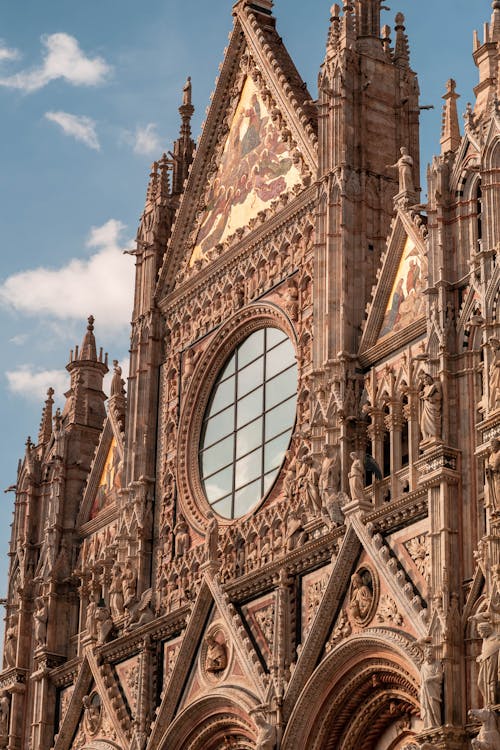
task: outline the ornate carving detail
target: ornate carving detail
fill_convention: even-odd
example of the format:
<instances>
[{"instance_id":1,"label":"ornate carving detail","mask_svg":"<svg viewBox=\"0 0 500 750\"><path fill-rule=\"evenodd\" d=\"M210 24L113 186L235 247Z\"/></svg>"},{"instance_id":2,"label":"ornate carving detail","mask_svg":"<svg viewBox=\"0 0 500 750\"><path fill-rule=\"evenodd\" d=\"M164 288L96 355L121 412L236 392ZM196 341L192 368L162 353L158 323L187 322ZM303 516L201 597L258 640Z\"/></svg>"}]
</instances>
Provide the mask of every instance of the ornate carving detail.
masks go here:
<instances>
[{"instance_id":1,"label":"ornate carving detail","mask_svg":"<svg viewBox=\"0 0 500 750\"><path fill-rule=\"evenodd\" d=\"M417 568L419 572L427 582L429 580L430 572L430 540L427 534L422 534L410 539L404 543L404 546Z\"/></svg>"},{"instance_id":2,"label":"ornate carving detail","mask_svg":"<svg viewBox=\"0 0 500 750\"><path fill-rule=\"evenodd\" d=\"M373 617L377 606L379 589L378 578L372 569L365 565L363 565L352 575L348 609L350 617L357 625L366 626Z\"/></svg>"},{"instance_id":3,"label":"ornate carving detail","mask_svg":"<svg viewBox=\"0 0 500 750\"><path fill-rule=\"evenodd\" d=\"M390 625L402 626L404 622L404 618L400 613L394 600L389 595L384 595L381 599L378 611L376 616L376 620L381 623L386 623Z\"/></svg>"}]
</instances>

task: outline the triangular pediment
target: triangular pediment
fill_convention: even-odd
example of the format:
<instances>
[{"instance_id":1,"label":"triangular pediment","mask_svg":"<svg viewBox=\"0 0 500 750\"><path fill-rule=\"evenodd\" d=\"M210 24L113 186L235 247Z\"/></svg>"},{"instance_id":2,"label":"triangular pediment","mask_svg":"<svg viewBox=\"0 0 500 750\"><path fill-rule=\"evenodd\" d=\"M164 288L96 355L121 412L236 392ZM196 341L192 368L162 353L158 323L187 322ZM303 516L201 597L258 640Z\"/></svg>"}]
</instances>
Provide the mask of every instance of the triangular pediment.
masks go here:
<instances>
[{"instance_id":1,"label":"triangular pediment","mask_svg":"<svg viewBox=\"0 0 500 750\"><path fill-rule=\"evenodd\" d=\"M316 113L306 88L276 31L275 18L242 1L235 8L235 23L212 101L186 184L160 277L157 293L160 298L236 244L257 225L261 225L269 211L275 211L278 200L285 205L310 182L317 167Z\"/></svg>"},{"instance_id":2,"label":"triangular pediment","mask_svg":"<svg viewBox=\"0 0 500 750\"><path fill-rule=\"evenodd\" d=\"M117 435L113 427L112 421L108 418L105 423L98 447L95 455L83 497L77 522L78 527L94 519L98 522L101 517L104 523L110 514L117 506L118 493L122 486L122 474L123 446L121 434Z\"/></svg>"},{"instance_id":3,"label":"triangular pediment","mask_svg":"<svg viewBox=\"0 0 500 750\"><path fill-rule=\"evenodd\" d=\"M426 312L426 298L424 292L427 286L428 266L425 240L419 227L415 222L413 216L403 209L399 209L393 224L386 251L370 307L360 347L360 354L364 354L375 346L385 353L399 347L420 333L425 328Z\"/></svg>"}]
</instances>

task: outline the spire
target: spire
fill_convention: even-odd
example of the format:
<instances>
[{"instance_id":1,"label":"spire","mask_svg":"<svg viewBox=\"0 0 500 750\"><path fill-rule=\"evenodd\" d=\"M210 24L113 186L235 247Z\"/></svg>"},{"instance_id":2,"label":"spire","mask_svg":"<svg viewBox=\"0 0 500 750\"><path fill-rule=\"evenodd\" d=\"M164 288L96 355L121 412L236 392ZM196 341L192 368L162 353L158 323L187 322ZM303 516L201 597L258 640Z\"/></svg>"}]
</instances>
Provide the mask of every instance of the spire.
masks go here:
<instances>
[{"instance_id":1,"label":"spire","mask_svg":"<svg viewBox=\"0 0 500 750\"><path fill-rule=\"evenodd\" d=\"M95 337L93 332L94 330L94 318L91 314L88 319L88 323L87 330L84 336L80 353L79 359L87 361L97 361L97 354Z\"/></svg>"},{"instance_id":2,"label":"spire","mask_svg":"<svg viewBox=\"0 0 500 750\"><path fill-rule=\"evenodd\" d=\"M380 35L381 0L356 0L356 13L357 33L358 37L375 37L378 39Z\"/></svg>"},{"instance_id":3,"label":"spire","mask_svg":"<svg viewBox=\"0 0 500 750\"><path fill-rule=\"evenodd\" d=\"M55 391L50 387L47 392L47 399L42 413L42 417L38 437L38 441L39 445L47 443L51 437L52 431L52 409L54 402L53 396Z\"/></svg>"},{"instance_id":4,"label":"spire","mask_svg":"<svg viewBox=\"0 0 500 750\"><path fill-rule=\"evenodd\" d=\"M335 52L338 48L338 44L340 36L340 17L341 9L339 3L334 3L331 8L330 15L330 25L327 43L327 59L329 59Z\"/></svg>"},{"instance_id":5,"label":"spire","mask_svg":"<svg viewBox=\"0 0 500 750\"><path fill-rule=\"evenodd\" d=\"M500 41L500 0L494 0L492 3L491 33L491 40L498 42Z\"/></svg>"},{"instance_id":6,"label":"spire","mask_svg":"<svg viewBox=\"0 0 500 750\"><path fill-rule=\"evenodd\" d=\"M443 109L441 142L441 152L443 155L449 152L455 152L460 145L461 139L457 106L457 100L460 96L455 92L456 83L453 79L449 79L447 83L447 91L443 98L445 102Z\"/></svg>"},{"instance_id":7,"label":"spire","mask_svg":"<svg viewBox=\"0 0 500 750\"><path fill-rule=\"evenodd\" d=\"M405 32L405 28L404 24L405 20L403 13L398 13L395 18L396 27L395 25L396 36L394 58L395 63L403 67L409 67L409 47L408 38Z\"/></svg>"},{"instance_id":8,"label":"spire","mask_svg":"<svg viewBox=\"0 0 500 750\"><path fill-rule=\"evenodd\" d=\"M156 199L157 194L158 178L158 162L154 161L152 165L147 189L146 200L147 203L153 203Z\"/></svg>"},{"instance_id":9,"label":"spire","mask_svg":"<svg viewBox=\"0 0 500 750\"><path fill-rule=\"evenodd\" d=\"M179 112L181 116L181 122L180 135L174 145L173 157L174 163L173 169L172 192L178 195L182 193L184 182L187 177L190 165L192 161L195 145L191 135L191 119L195 110L192 104L192 86L191 79L189 76L183 88L183 94L182 103L179 108Z\"/></svg>"}]
</instances>

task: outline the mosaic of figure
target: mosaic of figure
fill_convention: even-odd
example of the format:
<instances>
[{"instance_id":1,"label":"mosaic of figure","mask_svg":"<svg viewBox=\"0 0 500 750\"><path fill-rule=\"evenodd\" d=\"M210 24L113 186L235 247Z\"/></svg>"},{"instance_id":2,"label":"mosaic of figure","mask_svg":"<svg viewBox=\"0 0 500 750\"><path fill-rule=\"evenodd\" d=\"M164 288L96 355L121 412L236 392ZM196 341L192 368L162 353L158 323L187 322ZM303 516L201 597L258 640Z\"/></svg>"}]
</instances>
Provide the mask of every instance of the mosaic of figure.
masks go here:
<instances>
[{"instance_id":1,"label":"mosaic of figure","mask_svg":"<svg viewBox=\"0 0 500 750\"><path fill-rule=\"evenodd\" d=\"M113 439L101 478L95 499L90 512L89 518L93 519L100 511L109 506L116 501L118 492L121 488L121 474L119 470L120 464L120 454L115 439Z\"/></svg>"},{"instance_id":2,"label":"mosaic of figure","mask_svg":"<svg viewBox=\"0 0 500 750\"><path fill-rule=\"evenodd\" d=\"M252 79L248 78L244 86L240 101L236 111L217 174L210 187L206 201L206 205L196 241L196 247L191 260L192 263L249 221L281 194L300 180L299 172L294 165L287 147L282 140Z\"/></svg>"},{"instance_id":3,"label":"mosaic of figure","mask_svg":"<svg viewBox=\"0 0 500 750\"><path fill-rule=\"evenodd\" d=\"M380 333L380 338L401 330L425 314L425 298L423 294L424 284L427 273L427 259L423 257L413 241L408 237L404 248L402 258L396 276L396 280L390 296Z\"/></svg>"}]
</instances>

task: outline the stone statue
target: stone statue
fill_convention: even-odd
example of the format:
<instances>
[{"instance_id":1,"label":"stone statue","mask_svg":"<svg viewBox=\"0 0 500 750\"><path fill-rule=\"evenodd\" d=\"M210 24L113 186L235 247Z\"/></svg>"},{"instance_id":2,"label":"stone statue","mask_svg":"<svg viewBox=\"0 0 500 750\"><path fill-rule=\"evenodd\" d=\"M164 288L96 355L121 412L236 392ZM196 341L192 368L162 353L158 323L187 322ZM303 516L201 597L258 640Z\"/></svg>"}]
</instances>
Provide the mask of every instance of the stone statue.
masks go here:
<instances>
[{"instance_id":1,"label":"stone statue","mask_svg":"<svg viewBox=\"0 0 500 750\"><path fill-rule=\"evenodd\" d=\"M275 725L271 724L266 718L266 706L259 706L251 711L250 712L257 727L256 750L275 750L277 739L277 734Z\"/></svg>"},{"instance_id":2,"label":"stone statue","mask_svg":"<svg viewBox=\"0 0 500 750\"><path fill-rule=\"evenodd\" d=\"M477 659L479 665L478 686L480 692L483 698L483 702L485 706L495 705L497 702L496 698L499 675L499 662L500 640L490 621L486 620L478 623L477 628L479 634L483 641L481 652Z\"/></svg>"},{"instance_id":3,"label":"stone statue","mask_svg":"<svg viewBox=\"0 0 500 750\"><path fill-rule=\"evenodd\" d=\"M9 668L14 667L16 663L17 648L18 612L13 612L9 620L9 624L7 628L6 633L4 652L4 658L6 667Z\"/></svg>"},{"instance_id":4,"label":"stone statue","mask_svg":"<svg viewBox=\"0 0 500 750\"><path fill-rule=\"evenodd\" d=\"M486 474L489 491L488 496L488 505L492 513L496 513L500 512L500 440L497 438L493 438L490 443L490 447L488 459L486 463Z\"/></svg>"},{"instance_id":5,"label":"stone statue","mask_svg":"<svg viewBox=\"0 0 500 750\"><path fill-rule=\"evenodd\" d=\"M300 460L302 467L299 471L298 476L298 487L304 499L304 506L310 510L312 514L316 514L321 513L321 498L318 490L319 476L318 472L314 464L314 460L310 453L306 453Z\"/></svg>"},{"instance_id":6,"label":"stone statue","mask_svg":"<svg viewBox=\"0 0 500 750\"><path fill-rule=\"evenodd\" d=\"M441 385L438 379L435 380L429 373L424 373L421 377L420 395L421 407L420 425L423 441L435 438L441 438L442 426L442 390Z\"/></svg>"},{"instance_id":7,"label":"stone statue","mask_svg":"<svg viewBox=\"0 0 500 750\"><path fill-rule=\"evenodd\" d=\"M191 77L188 77L186 82L183 88L183 103L182 101L183 106L188 106L192 105L192 88Z\"/></svg>"},{"instance_id":8,"label":"stone statue","mask_svg":"<svg viewBox=\"0 0 500 750\"><path fill-rule=\"evenodd\" d=\"M349 485L351 497L352 500L366 500L364 489L365 481L365 468L357 452L351 452L350 457L352 461L351 468L348 476L349 478Z\"/></svg>"},{"instance_id":9,"label":"stone statue","mask_svg":"<svg viewBox=\"0 0 500 750\"><path fill-rule=\"evenodd\" d=\"M122 580L123 604L125 609L129 608L136 601L137 589L137 573L135 570L131 559L127 559L124 570Z\"/></svg>"},{"instance_id":10,"label":"stone statue","mask_svg":"<svg viewBox=\"0 0 500 750\"><path fill-rule=\"evenodd\" d=\"M482 726L477 737L471 740L471 745L474 750L498 750L500 747L500 733L498 729L495 711L488 708L482 709L470 709L469 714L470 718L480 721Z\"/></svg>"},{"instance_id":11,"label":"stone statue","mask_svg":"<svg viewBox=\"0 0 500 750\"><path fill-rule=\"evenodd\" d=\"M107 640L113 628L113 620L112 622L110 611L108 607L104 606L105 607L98 607L96 613L96 622L97 638L99 643L105 643Z\"/></svg>"},{"instance_id":12,"label":"stone statue","mask_svg":"<svg viewBox=\"0 0 500 750\"><path fill-rule=\"evenodd\" d=\"M95 693L91 696L84 696L82 700L84 711L84 722L87 732L92 735L96 734L100 726L101 720L102 705L99 695Z\"/></svg>"},{"instance_id":13,"label":"stone statue","mask_svg":"<svg viewBox=\"0 0 500 750\"><path fill-rule=\"evenodd\" d=\"M285 544L287 552L292 551L307 541L307 535L303 528L302 522L297 512L293 510L291 510L287 520L286 527Z\"/></svg>"},{"instance_id":14,"label":"stone statue","mask_svg":"<svg viewBox=\"0 0 500 750\"><path fill-rule=\"evenodd\" d=\"M9 733L9 722L10 704L8 696L6 692L2 692L0 699L0 737L6 737Z\"/></svg>"},{"instance_id":15,"label":"stone statue","mask_svg":"<svg viewBox=\"0 0 500 750\"><path fill-rule=\"evenodd\" d=\"M490 338L490 346L492 353L492 360L489 369L489 410L493 411L500 407L500 362L499 355L500 341Z\"/></svg>"},{"instance_id":16,"label":"stone statue","mask_svg":"<svg viewBox=\"0 0 500 750\"><path fill-rule=\"evenodd\" d=\"M175 557L182 557L189 548L190 542L189 528L183 516L180 514L174 530L175 536Z\"/></svg>"},{"instance_id":17,"label":"stone statue","mask_svg":"<svg viewBox=\"0 0 500 750\"><path fill-rule=\"evenodd\" d=\"M205 661L205 670L210 673L217 674L225 670L227 666L227 649L226 644L217 640L213 634L206 637L207 649Z\"/></svg>"},{"instance_id":18,"label":"stone statue","mask_svg":"<svg viewBox=\"0 0 500 750\"><path fill-rule=\"evenodd\" d=\"M324 445L322 452L323 458L319 477L318 488L324 504L328 495L333 492L339 492L340 488L340 460L338 446Z\"/></svg>"},{"instance_id":19,"label":"stone statue","mask_svg":"<svg viewBox=\"0 0 500 750\"><path fill-rule=\"evenodd\" d=\"M433 649L431 645L427 645L424 652L424 661L421 668L421 683L420 694L421 714L424 725L424 729L427 729L441 726L441 699L443 676L441 663L434 658Z\"/></svg>"},{"instance_id":20,"label":"stone statue","mask_svg":"<svg viewBox=\"0 0 500 750\"><path fill-rule=\"evenodd\" d=\"M373 601L373 592L362 576L359 572L355 572L351 578L351 589L349 605L349 610L354 620L359 622L363 622L369 614Z\"/></svg>"},{"instance_id":21,"label":"stone statue","mask_svg":"<svg viewBox=\"0 0 500 750\"><path fill-rule=\"evenodd\" d=\"M87 632L88 636L92 638L97 638L97 609L98 607L95 596L92 592L89 596L89 600L86 611L86 616L85 625Z\"/></svg>"},{"instance_id":22,"label":"stone statue","mask_svg":"<svg viewBox=\"0 0 500 750\"><path fill-rule=\"evenodd\" d=\"M48 610L47 605L43 597L36 597L36 609L33 615L35 622L34 634L35 642L35 647L42 647L46 645L47 632Z\"/></svg>"},{"instance_id":23,"label":"stone statue","mask_svg":"<svg viewBox=\"0 0 500 750\"><path fill-rule=\"evenodd\" d=\"M413 172L413 158L410 156L406 147L401 147L400 152L401 156L395 164L387 165L387 169L397 169L399 176L399 193L407 192L414 193Z\"/></svg>"},{"instance_id":24,"label":"stone statue","mask_svg":"<svg viewBox=\"0 0 500 750\"><path fill-rule=\"evenodd\" d=\"M124 613L124 601L122 577L122 571L121 566L117 563L115 563L112 570L112 578L109 590L109 600L112 619L119 619Z\"/></svg>"},{"instance_id":25,"label":"stone statue","mask_svg":"<svg viewBox=\"0 0 500 750\"><path fill-rule=\"evenodd\" d=\"M218 553L218 523L215 515L210 511L208 515L209 521L206 531L205 542L205 550L208 561L217 561Z\"/></svg>"},{"instance_id":26,"label":"stone statue","mask_svg":"<svg viewBox=\"0 0 500 750\"><path fill-rule=\"evenodd\" d=\"M289 449L285 454L285 458L288 463L287 469L286 469L283 481L283 489L286 497L291 500L294 493L297 475L297 459Z\"/></svg>"}]
</instances>

